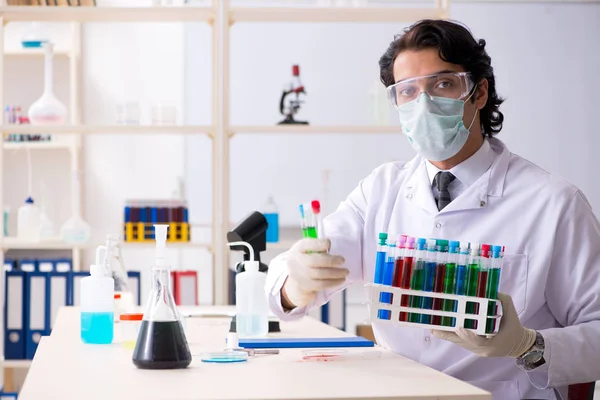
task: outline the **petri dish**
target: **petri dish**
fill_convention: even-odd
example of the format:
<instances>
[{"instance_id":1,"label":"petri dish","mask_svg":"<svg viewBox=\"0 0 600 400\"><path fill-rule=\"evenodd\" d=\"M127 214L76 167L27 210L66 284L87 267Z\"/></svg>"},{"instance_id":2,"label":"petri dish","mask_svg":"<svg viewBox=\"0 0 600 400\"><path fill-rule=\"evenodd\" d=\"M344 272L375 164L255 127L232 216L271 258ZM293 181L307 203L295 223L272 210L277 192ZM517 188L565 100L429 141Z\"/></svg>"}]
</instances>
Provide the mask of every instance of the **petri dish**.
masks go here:
<instances>
[{"instance_id":1,"label":"petri dish","mask_svg":"<svg viewBox=\"0 0 600 400\"><path fill-rule=\"evenodd\" d=\"M247 361L248 357L248 353L243 351L219 351L215 352L205 352L200 354L201 360L202 362L223 363L231 363L242 362Z\"/></svg>"}]
</instances>

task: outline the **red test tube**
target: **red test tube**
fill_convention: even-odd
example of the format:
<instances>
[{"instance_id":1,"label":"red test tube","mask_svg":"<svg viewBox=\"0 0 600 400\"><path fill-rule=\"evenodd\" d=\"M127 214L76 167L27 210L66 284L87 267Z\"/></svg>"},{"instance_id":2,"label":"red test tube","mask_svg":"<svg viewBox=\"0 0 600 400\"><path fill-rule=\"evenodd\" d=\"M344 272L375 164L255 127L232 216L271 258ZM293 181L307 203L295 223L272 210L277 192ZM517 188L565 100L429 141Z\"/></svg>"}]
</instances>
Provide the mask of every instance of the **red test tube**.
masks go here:
<instances>
[{"instance_id":1,"label":"red test tube","mask_svg":"<svg viewBox=\"0 0 600 400\"><path fill-rule=\"evenodd\" d=\"M412 274L414 259L414 251L415 237L407 237L404 247L404 255L402 267L402 272L400 275L401 279L398 285L401 288L406 289L410 289L410 286ZM404 294L401 298L400 305L403 306L409 306L409 296ZM408 321L408 312L400 312L399 316L399 320L404 322Z\"/></svg>"}]
</instances>

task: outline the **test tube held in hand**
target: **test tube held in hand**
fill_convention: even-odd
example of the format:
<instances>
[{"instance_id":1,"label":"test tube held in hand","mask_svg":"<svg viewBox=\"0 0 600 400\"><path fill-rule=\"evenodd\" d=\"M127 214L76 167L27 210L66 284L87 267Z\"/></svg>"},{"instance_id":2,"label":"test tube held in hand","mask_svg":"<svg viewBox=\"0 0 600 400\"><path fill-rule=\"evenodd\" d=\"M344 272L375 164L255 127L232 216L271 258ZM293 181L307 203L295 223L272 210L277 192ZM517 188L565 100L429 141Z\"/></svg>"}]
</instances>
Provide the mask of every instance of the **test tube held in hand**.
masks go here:
<instances>
[{"instance_id":1,"label":"test tube held in hand","mask_svg":"<svg viewBox=\"0 0 600 400\"><path fill-rule=\"evenodd\" d=\"M479 268L477 281L476 296L481 298L485 298L486 292L490 258L490 244L482 244L480 249ZM474 314L478 315L480 310L479 304L475 302L474 307ZM479 324L475 320L472 328L477 329Z\"/></svg>"},{"instance_id":2,"label":"test tube held in hand","mask_svg":"<svg viewBox=\"0 0 600 400\"><path fill-rule=\"evenodd\" d=\"M415 251L415 256L413 260L413 270L411 278L410 289L413 290L422 290L423 284L424 269L426 261L426 255L427 243L425 238L418 238L416 242ZM410 295L409 298L409 306L412 308L421 308L421 296ZM421 314L417 313L410 313L408 317L410 322L420 323L421 318Z\"/></svg>"},{"instance_id":3,"label":"test tube held in hand","mask_svg":"<svg viewBox=\"0 0 600 400\"><path fill-rule=\"evenodd\" d=\"M412 237L407 237L404 247L404 255L402 265L402 272L395 286L405 289L410 289L412 275L413 271L415 242L416 238ZM405 307L409 305L409 298L411 297L404 294L400 300L400 305ZM408 321L408 313L400 311L399 320L404 322Z\"/></svg>"},{"instance_id":4,"label":"test tube held in hand","mask_svg":"<svg viewBox=\"0 0 600 400\"><path fill-rule=\"evenodd\" d=\"M378 242L374 275L374 284L382 284L387 255L387 243L388 234L384 232L380 232L378 236ZM387 310L378 310L378 318L382 319L384 315L383 311ZM380 293L379 301L382 301L383 293Z\"/></svg>"},{"instance_id":5,"label":"test tube held in hand","mask_svg":"<svg viewBox=\"0 0 600 400\"><path fill-rule=\"evenodd\" d=\"M424 267L423 281L422 290L425 292L433 292L435 276L435 271L437 263L437 248L436 239L428 239L427 244L426 261ZM426 309L432 309L432 297L422 297L421 308ZM420 322L424 324L431 324L431 315L422 314L421 317Z\"/></svg>"},{"instance_id":6,"label":"test tube held in hand","mask_svg":"<svg viewBox=\"0 0 600 400\"><path fill-rule=\"evenodd\" d=\"M322 217L321 210L321 206L319 200L313 200L311 203L311 208L313 215L313 225L316 230L316 237L320 239L326 238L326 235Z\"/></svg>"},{"instance_id":7,"label":"test tube held in hand","mask_svg":"<svg viewBox=\"0 0 600 400\"><path fill-rule=\"evenodd\" d=\"M486 297L490 299L498 299L498 294L500 277L503 259L504 248L500 246L492 246L492 255L490 268L488 273L486 293ZM488 319L486 326L486 333L490 333L494 331L496 322L494 319ZM487 316L494 316L497 311L497 305L490 303L488 306Z\"/></svg>"},{"instance_id":8,"label":"test tube held in hand","mask_svg":"<svg viewBox=\"0 0 600 400\"><path fill-rule=\"evenodd\" d=\"M446 268L446 264L448 259L448 247L449 243L448 240L436 240L437 254L437 259L435 269L434 277L433 292L439 293L443 293ZM442 306L443 300L438 298L433 298L432 310L442 310ZM432 324L437 326L442 325L442 316L432 316L431 321Z\"/></svg>"},{"instance_id":9,"label":"test tube held in hand","mask_svg":"<svg viewBox=\"0 0 600 400\"><path fill-rule=\"evenodd\" d=\"M443 290L444 293L449 294L455 294L456 274L459 248L461 244L457 241L450 241L448 248L448 256L445 271ZM443 299L442 310L450 312L455 311L456 305L456 300ZM442 326L454 327L456 324L456 319L452 317L442 317Z\"/></svg>"},{"instance_id":10,"label":"test tube held in hand","mask_svg":"<svg viewBox=\"0 0 600 400\"><path fill-rule=\"evenodd\" d=\"M475 243L471 245L467 268L467 291L466 296L475 297L477 293L478 274L480 265L480 258L479 254L480 248L480 244ZM475 304L472 302L467 302L466 313L471 314L475 313ZM465 325L466 328L470 329L474 329L476 321L467 318Z\"/></svg>"},{"instance_id":11,"label":"test tube held in hand","mask_svg":"<svg viewBox=\"0 0 600 400\"><path fill-rule=\"evenodd\" d=\"M390 239L387 244L386 259L385 264L383 270L383 275L382 284L385 285L392 286L393 283L396 254L396 242L392 239ZM380 300L382 303L391 304L392 297L391 293L381 293ZM381 310L378 312L382 315L378 318L388 320L390 319L391 311L389 310ZM387 236L393 236L392 234Z\"/></svg>"}]
</instances>

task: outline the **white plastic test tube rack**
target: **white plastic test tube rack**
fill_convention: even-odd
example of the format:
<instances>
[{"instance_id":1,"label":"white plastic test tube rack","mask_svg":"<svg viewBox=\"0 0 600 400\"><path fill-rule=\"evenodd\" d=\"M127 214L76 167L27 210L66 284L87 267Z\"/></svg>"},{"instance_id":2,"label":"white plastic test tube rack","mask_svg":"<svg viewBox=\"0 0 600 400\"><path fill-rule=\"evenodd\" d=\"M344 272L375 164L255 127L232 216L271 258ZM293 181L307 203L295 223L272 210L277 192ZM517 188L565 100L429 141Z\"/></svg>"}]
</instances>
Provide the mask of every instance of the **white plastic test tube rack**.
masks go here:
<instances>
[{"instance_id":1,"label":"white plastic test tube rack","mask_svg":"<svg viewBox=\"0 0 600 400\"><path fill-rule=\"evenodd\" d=\"M459 295L406 289L384 285L370 283L365 285L367 292L367 302L371 323L388 323L403 326L409 326L427 329L432 329L448 331L455 331L459 328L465 326L465 320L472 320L477 321L477 329L464 328L479 335L491 337L498 333L502 312L501 302L497 300ZM418 308L400 305L402 296L414 296L431 298L433 304L433 299L444 299L457 301L458 305L456 312ZM400 321L400 312L406 313L455 318L456 322L455 327L404 321ZM466 314L467 302L479 304L479 314ZM487 316L488 304L497 304L497 315ZM486 334L486 323L490 319L495 319L494 331ZM391 304L380 301L381 293L388 293L392 295ZM379 310L390 310L390 320L380 318Z\"/></svg>"}]
</instances>

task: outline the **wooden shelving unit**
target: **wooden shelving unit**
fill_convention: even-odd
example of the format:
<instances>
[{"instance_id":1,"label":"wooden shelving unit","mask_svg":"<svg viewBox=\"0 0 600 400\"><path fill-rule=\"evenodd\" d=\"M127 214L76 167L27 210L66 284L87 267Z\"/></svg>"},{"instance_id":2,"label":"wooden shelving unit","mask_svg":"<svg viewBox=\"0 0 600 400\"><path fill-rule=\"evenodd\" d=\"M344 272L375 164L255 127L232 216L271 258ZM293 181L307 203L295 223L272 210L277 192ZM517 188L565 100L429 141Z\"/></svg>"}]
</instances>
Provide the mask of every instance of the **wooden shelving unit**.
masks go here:
<instances>
[{"instance_id":1,"label":"wooden shelving unit","mask_svg":"<svg viewBox=\"0 0 600 400\"><path fill-rule=\"evenodd\" d=\"M76 134L80 135L89 134L207 134L211 137L212 127L208 126L178 125L108 125L104 126L84 125L35 126L33 125L6 125L0 127L0 131L4 133L29 134L43 133L46 134Z\"/></svg>"},{"instance_id":2,"label":"wooden shelving unit","mask_svg":"<svg viewBox=\"0 0 600 400\"><path fill-rule=\"evenodd\" d=\"M233 126L229 129L230 135L237 134L398 134L401 132L399 127L395 126L379 126L375 125L371 126L331 125L308 125L304 126L300 125L275 125L271 126Z\"/></svg>"},{"instance_id":3,"label":"wooden shelving unit","mask_svg":"<svg viewBox=\"0 0 600 400\"><path fill-rule=\"evenodd\" d=\"M213 291L215 305L226 304L228 298L229 276L225 265L229 265L229 250L224 239L229 228L230 138L236 134L393 134L401 132L397 126L241 126L231 126L229 117L230 83L229 71L230 57L230 29L234 23L279 22L353 23L367 23L411 21L422 18L448 18L449 0L423 0L424 8L382 7L373 8L327 7L230 7L230 0L212 0L210 7L164 7L132 8L68 7L6 6L6 0L0 1L0 76L4 76L4 57L41 57L42 53L36 50L4 49L4 24L14 21L68 22L73 26L73 49L61 50L55 55L68 57L70 61L71 86L70 97L70 124L66 126L40 127L17 125L0 125L1 133L46 133L70 135L75 138L74 144L46 143L4 143L0 134L3 149L70 149L73 171L79 171L82 134L207 134L212 140L213 175L212 180L212 239L210 243L185 243L168 245L177 248L205 248L213 253ZM81 24L98 22L206 22L212 26L212 69L213 97L212 124L208 126L166 126L120 125L91 126L83 124L79 114L81 94ZM0 248L32 248L73 249L74 264L79 265L79 248L65 245L59 241L33 244L21 242L13 238L3 238L0 230ZM268 245L268 250L286 250L296 241L285 237L281 242ZM4 361L1 365L7 368L26 368L31 361ZM124 247L152 247L145 244L123 243ZM0 150L0 178L3 173L3 152ZM4 105L4 94L0 89L0 105ZM2 208L2 184L0 180L0 208ZM0 251L0 262L4 255Z\"/></svg>"},{"instance_id":4,"label":"wooden shelving unit","mask_svg":"<svg viewBox=\"0 0 600 400\"><path fill-rule=\"evenodd\" d=\"M0 14L6 22L16 21L65 22L89 23L94 22L193 22L203 21L210 22L214 20L214 9L209 7L50 7L28 6L2 6L0 10Z\"/></svg>"}]
</instances>

